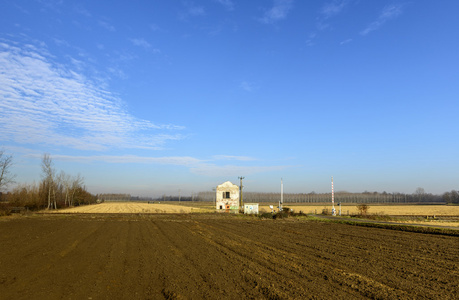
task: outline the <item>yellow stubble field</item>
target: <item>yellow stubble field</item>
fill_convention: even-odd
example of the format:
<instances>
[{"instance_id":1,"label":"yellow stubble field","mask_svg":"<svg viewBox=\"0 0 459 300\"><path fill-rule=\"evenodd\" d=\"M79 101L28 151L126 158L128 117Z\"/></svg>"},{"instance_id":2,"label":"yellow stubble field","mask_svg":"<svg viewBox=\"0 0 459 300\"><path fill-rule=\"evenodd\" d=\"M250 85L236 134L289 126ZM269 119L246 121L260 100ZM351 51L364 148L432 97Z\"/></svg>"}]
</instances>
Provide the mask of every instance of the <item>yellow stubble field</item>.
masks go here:
<instances>
[{"instance_id":1,"label":"yellow stubble field","mask_svg":"<svg viewBox=\"0 0 459 300\"><path fill-rule=\"evenodd\" d=\"M164 204L160 203L124 202L107 202L99 204L91 205L86 205L77 207L55 210L57 211L51 211L49 212L62 213L103 214L117 214L130 213L134 214L143 213L182 213L203 212L207 211L203 208L186 206L180 205Z\"/></svg>"},{"instance_id":2,"label":"yellow stubble field","mask_svg":"<svg viewBox=\"0 0 459 300\"><path fill-rule=\"evenodd\" d=\"M459 216L459 206L439 205L387 205L371 204L370 202L368 212L370 214L374 214L396 216ZM296 212L301 211L306 214L316 213L317 214L321 214L323 209L328 209L330 213L332 208L332 204L310 205L302 205L299 203L284 203L283 206L291 208ZM353 215L358 214L357 205L353 204L354 205L342 205L341 210L343 215ZM263 205L260 206L260 210L271 211L269 205ZM339 205L334 205L337 212L339 211ZM276 205L273 206L277 209Z\"/></svg>"},{"instance_id":3,"label":"yellow stubble field","mask_svg":"<svg viewBox=\"0 0 459 300\"><path fill-rule=\"evenodd\" d=\"M166 203L128 202L106 202L104 203L56 210L46 211L46 213L85 214L148 214L171 213L175 214L204 213L215 212L213 203L195 202L184 202L180 203L170 202ZM459 216L459 206L437 205L391 205L369 204L368 214L386 215L393 216L417 216L430 217L424 221L441 226L448 226L459 227L459 222L453 220L444 222L443 220L433 220L432 217L453 216ZM331 204L309 205L305 205L301 203L284 203L284 207L292 208L296 212L302 212L306 214L322 214L323 209L327 209L331 212ZM342 216L353 215L359 214L356 204L348 204L341 207ZM268 203L264 203L259 206L260 213L272 211ZM399 220L396 222L411 223L419 223L419 220L408 220ZM339 212L339 206L335 204L335 209ZM277 209L276 205L272 204L275 212Z\"/></svg>"},{"instance_id":4,"label":"yellow stubble field","mask_svg":"<svg viewBox=\"0 0 459 300\"><path fill-rule=\"evenodd\" d=\"M214 206L210 203L203 203L199 202L191 203L173 203L121 202L106 202L100 204L80 206L71 208L61 209L53 212L66 213L181 213L204 212L210 212L214 211ZM396 216L459 216L459 206L439 205L390 205L368 204L369 208L367 213L372 214ZM331 211L331 204L310 205L306 205L299 203L284 203L283 206L291 208L296 212L302 212L306 214L321 214L324 208ZM354 215L359 213L356 204L352 205L341 205L342 215ZM271 210L268 203L264 203L259 205L260 212L270 212ZM335 208L338 212L339 206L335 204ZM278 205L273 205L276 212Z\"/></svg>"}]
</instances>

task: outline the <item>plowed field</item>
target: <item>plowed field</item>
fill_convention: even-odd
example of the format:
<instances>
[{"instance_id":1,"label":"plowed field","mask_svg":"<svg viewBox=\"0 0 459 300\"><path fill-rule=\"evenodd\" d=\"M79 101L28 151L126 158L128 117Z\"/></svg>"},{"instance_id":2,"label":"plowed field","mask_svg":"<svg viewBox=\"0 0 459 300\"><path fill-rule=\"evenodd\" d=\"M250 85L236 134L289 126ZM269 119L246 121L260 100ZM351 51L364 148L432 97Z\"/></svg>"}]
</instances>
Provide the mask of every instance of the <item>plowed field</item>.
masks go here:
<instances>
[{"instance_id":1,"label":"plowed field","mask_svg":"<svg viewBox=\"0 0 459 300\"><path fill-rule=\"evenodd\" d=\"M459 292L459 237L406 232L311 221L285 220L261 220L247 217L206 214L119 215L49 215L0 220L0 299L242 299L246 298L295 299L362 299L369 298L392 299L457 299Z\"/></svg>"}]
</instances>

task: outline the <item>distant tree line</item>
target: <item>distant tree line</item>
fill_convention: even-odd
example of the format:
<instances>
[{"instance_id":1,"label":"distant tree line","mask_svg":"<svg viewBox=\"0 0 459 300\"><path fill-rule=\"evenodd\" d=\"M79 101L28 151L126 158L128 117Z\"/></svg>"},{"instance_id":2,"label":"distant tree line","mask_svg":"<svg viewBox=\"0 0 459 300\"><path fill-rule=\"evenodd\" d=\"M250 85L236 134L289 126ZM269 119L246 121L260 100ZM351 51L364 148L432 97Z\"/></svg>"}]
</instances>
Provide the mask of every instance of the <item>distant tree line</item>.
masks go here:
<instances>
[{"instance_id":1,"label":"distant tree line","mask_svg":"<svg viewBox=\"0 0 459 300\"><path fill-rule=\"evenodd\" d=\"M175 201L179 202L186 201L198 201L196 195L186 196L170 196L164 195L159 197L153 198L150 199L153 201L159 201L157 202L164 201Z\"/></svg>"},{"instance_id":2,"label":"distant tree line","mask_svg":"<svg viewBox=\"0 0 459 300\"><path fill-rule=\"evenodd\" d=\"M102 202L122 202L131 201L131 195L129 194L111 194L107 193L105 194L98 194L98 199Z\"/></svg>"},{"instance_id":3,"label":"distant tree line","mask_svg":"<svg viewBox=\"0 0 459 300\"><path fill-rule=\"evenodd\" d=\"M88 204L96 203L97 197L89 193L84 186L84 179L79 175L69 175L63 171L57 172L54 167L53 162L49 154L44 154L41 162L42 172L42 180L37 184L19 184L10 191L6 193L2 193L0 199L2 203L0 210L4 213L12 208L21 207L29 210L54 209L65 207L70 207ZM0 156L0 168L1 166L1 154ZM11 185L11 180L8 181Z\"/></svg>"},{"instance_id":4,"label":"distant tree line","mask_svg":"<svg viewBox=\"0 0 459 300\"><path fill-rule=\"evenodd\" d=\"M415 193L411 194L381 192L383 193L365 191L361 193L339 192L334 192L334 199L335 203L420 203L442 203L446 201L444 196L425 193L422 188L418 188ZM309 193L283 193L283 199L285 203L316 203L331 202L331 193L318 193L313 192ZM281 198L281 193L270 193L248 192L243 192L243 202L253 202L257 203L264 202L279 202ZM215 192L201 192L197 194L195 201L203 201L210 202L215 201Z\"/></svg>"},{"instance_id":5,"label":"distant tree line","mask_svg":"<svg viewBox=\"0 0 459 300\"><path fill-rule=\"evenodd\" d=\"M455 190L450 191L452 192L445 192L442 197L443 197L443 200L447 203L455 204L459 204L459 193Z\"/></svg>"}]
</instances>

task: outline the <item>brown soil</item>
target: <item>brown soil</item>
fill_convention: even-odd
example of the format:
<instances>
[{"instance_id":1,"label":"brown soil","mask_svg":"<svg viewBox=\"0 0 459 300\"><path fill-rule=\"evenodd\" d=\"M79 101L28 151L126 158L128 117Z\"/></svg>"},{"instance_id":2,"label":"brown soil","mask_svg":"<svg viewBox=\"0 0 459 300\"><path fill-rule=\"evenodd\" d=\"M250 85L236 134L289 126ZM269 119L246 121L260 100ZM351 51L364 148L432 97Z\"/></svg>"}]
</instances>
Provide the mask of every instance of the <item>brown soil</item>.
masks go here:
<instances>
[{"instance_id":1,"label":"brown soil","mask_svg":"<svg viewBox=\"0 0 459 300\"><path fill-rule=\"evenodd\" d=\"M247 217L210 214L152 215L119 215L44 215L0 220L0 299L239 299L243 298L296 299L409 299L418 298L441 299L456 299L459 294L459 237L424 234L311 221L285 220L263 220Z\"/></svg>"}]
</instances>

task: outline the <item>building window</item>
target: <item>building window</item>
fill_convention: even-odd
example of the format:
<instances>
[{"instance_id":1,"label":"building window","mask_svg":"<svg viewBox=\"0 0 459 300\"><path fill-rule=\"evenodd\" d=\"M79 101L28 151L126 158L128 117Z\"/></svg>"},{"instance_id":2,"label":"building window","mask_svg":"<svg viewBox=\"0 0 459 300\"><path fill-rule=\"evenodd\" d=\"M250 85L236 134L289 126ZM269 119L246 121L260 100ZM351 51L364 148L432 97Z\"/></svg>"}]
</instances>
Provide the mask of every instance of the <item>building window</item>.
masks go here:
<instances>
[{"instance_id":1,"label":"building window","mask_svg":"<svg viewBox=\"0 0 459 300\"><path fill-rule=\"evenodd\" d=\"M223 199L229 199L230 197L230 192L223 192Z\"/></svg>"}]
</instances>

